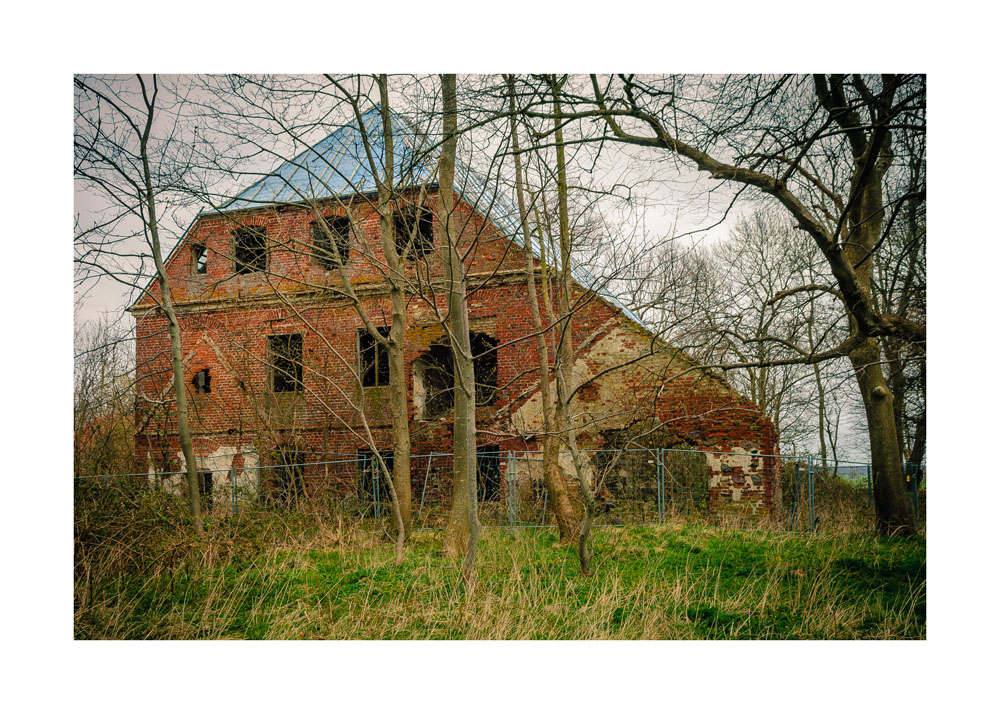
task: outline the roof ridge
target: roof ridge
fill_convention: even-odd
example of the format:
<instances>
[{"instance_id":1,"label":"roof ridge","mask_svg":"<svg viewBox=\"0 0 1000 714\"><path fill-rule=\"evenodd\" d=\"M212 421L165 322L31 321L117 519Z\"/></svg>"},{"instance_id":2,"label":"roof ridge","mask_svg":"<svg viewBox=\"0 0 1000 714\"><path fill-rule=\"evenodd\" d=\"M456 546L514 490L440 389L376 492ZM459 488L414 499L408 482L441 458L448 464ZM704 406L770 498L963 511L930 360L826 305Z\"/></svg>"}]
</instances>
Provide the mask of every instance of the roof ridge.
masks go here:
<instances>
[{"instance_id":1,"label":"roof ridge","mask_svg":"<svg viewBox=\"0 0 1000 714\"><path fill-rule=\"evenodd\" d=\"M384 133L372 131L369 124L381 123L382 105L377 104L353 118L276 168L212 212L230 211L283 203L374 193L377 188L368 158L385 160ZM458 195L502 231L507 237L522 248L528 244L533 255L541 259L541 246L530 231L523 236L519 212L510 196L492 186L469 165L456 157L454 189ZM437 168L432 159L440 154L440 146L429 146L426 133L422 133L403 115L389 107L392 129L394 183L401 185L406 181L431 185ZM607 289L608 280L600 280L582 265L572 264L571 275L580 286L599 295L644 329L650 331L643 321ZM362 125L369 147L358 149ZM559 255L548 255L548 263L558 270Z\"/></svg>"}]
</instances>

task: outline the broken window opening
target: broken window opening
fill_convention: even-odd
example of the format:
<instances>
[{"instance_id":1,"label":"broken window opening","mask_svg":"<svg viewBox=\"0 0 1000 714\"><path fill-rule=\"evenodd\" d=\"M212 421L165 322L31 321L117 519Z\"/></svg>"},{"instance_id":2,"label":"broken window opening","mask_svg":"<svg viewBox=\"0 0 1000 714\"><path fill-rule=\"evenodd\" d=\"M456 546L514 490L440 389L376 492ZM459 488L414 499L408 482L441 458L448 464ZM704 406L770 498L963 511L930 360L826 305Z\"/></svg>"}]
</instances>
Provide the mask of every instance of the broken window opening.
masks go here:
<instances>
[{"instance_id":1,"label":"broken window opening","mask_svg":"<svg viewBox=\"0 0 1000 714\"><path fill-rule=\"evenodd\" d=\"M195 393L204 394L211 393L211 378L209 368L205 368L197 372L196 372L192 381L195 389Z\"/></svg>"},{"instance_id":2,"label":"broken window opening","mask_svg":"<svg viewBox=\"0 0 1000 714\"><path fill-rule=\"evenodd\" d=\"M501 479L500 468L500 451L498 446L482 446L477 449L477 493L479 501L493 501L499 498Z\"/></svg>"},{"instance_id":3,"label":"broken window opening","mask_svg":"<svg viewBox=\"0 0 1000 714\"><path fill-rule=\"evenodd\" d=\"M192 248L192 262L194 274L202 275L207 274L207 248L203 245L194 245Z\"/></svg>"},{"instance_id":4,"label":"broken window opening","mask_svg":"<svg viewBox=\"0 0 1000 714\"><path fill-rule=\"evenodd\" d=\"M408 260L422 258L433 250L434 242L432 212L424 208L412 207L406 207L397 211L394 215L394 223L396 250L401 256L406 252Z\"/></svg>"},{"instance_id":5,"label":"broken window opening","mask_svg":"<svg viewBox=\"0 0 1000 714\"><path fill-rule=\"evenodd\" d=\"M367 502L377 501L382 502L391 502L391 493L383 475L381 468L374 452L362 449L357 452L357 471L358 475L357 488L357 496L359 500ZM393 467L393 451L380 452L385 464L391 475Z\"/></svg>"},{"instance_id":6,"label":"broken window opening","mask_svg":"<svg viewBox=\"0 0 1000 714\"><path fill-rule=\"evenodd\" d=\"M499 343L498 339L483 333L475 332L470 332L470 342L474 365L476 397L477 406L490 405L494 403L498 390L498 371L497 352L496 348Z\"/></svg>"},{"instance_id":7,"label":"broken window opening","mask_svg":"<svg viewBox=\"0 0 1000 714\"><path fill-rule=\"evenodd\" d=\"M268 343L269 362L271 370L272 392L297 392L303 390L303 342L301 334L286 334L268 336Z\"/></svg>"},{"instance_id":8,"label":"broken window opening","mask_svg":"<svg viewBox=\"0 0 1000 714\"><path fill-rule=\"evenodd\" d=\"M418 419L438 419L449 413L454 408L454 360L450 346L443 342L435 343L413 363L414 401ZM483 333L469 332L475 376L476 406L493 405L498 390L497 339Z\"/></svg>"},{"instance_id":9,"label":"broken window opening","mask_svg":"<svg viewBox=\"0 0 1000 714\"><path fill-rule=\"evenodd\" d=\"M262 226L239 227L233 232L234 240L234 247L235 269L236 274L247 274L266 271L268 254L266 242L266 229Z\"/></svg>"},{"instance_id":10,"label":"broken window opening","mask_svg":"<svg viewBox=\"0 0 1000 714\"><path fill-rule=\"evenodd\" d=\"M357 334L358 356L358 366L362 387L385 386L389 384L389 356L387 347L379 342L366 328L359 328ZM381 326L377 328L379 335L385 338L389 336L390 326Z\"/></svg>"},{"instance_id":11,"label":"broken window opening","mask_svg":"<svg viewBox=\"0 0 1000 714\"><path fill-rule=\"evenodd\" d=\"M346 264L349 258L350 220L345 217L327 216L323 218L326 228L318 220L310 223L313 241L313 257L316 262L327 270L332 270L338 267L337 256L339 255L341 264Z\"/></svg>"},{"instance_id":12,"label":"broken window opening","mask_svg":"<svg viewBox=\"0 0 1000 714\"><path fill-rule=\"evenodd\" d=\"M288 446L280 446L272 452L271 461L274 466L271 481L271 487L268 491L268 498L282 505L290 505L305 497L304 474L305 453Z\"/></svg>"},{"instance_id":13,"label":"broken window opening","mask_svg":"<svg viewBox=\"0 0 1000 714\"><path fill-rule=\"evenodd\" d=\"M213 503L212 499L213 495L213 472L209 471L198 471L198 478L200 502L202 511L211 511Z\"/></svg>"},{"instance_id":14,"label":"broken window opening","mask_svg":"<svg viewBox=\"0 0 1000 714\"><path fill-rule=\"evenodd\" d=\"M413 362L414 388L414 400L418 417L425 419L438 419L448 414L454 408L454 369L451 348L444 344L432 344L429 349Z\"/></svg>"}]
</instances>

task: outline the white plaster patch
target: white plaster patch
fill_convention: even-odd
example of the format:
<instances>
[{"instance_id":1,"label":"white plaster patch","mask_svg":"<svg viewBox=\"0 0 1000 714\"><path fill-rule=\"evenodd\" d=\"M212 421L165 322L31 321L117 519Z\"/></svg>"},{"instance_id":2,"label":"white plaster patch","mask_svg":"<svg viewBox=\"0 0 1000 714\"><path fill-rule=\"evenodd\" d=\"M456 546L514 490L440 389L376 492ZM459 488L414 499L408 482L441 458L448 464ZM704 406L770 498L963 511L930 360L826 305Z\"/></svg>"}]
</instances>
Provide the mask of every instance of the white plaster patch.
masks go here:
<instances>
[{"instance_id":1,"label":"white plaster patch","mask_svg":"<svg viewBox=\"0 0 1000 714\"><path fill-rule=\"evenodd\" d=\"M739 468L746 481L740 488L733 487L734 500L738 500L734 493L739 490L742 497L742 491L763 491L763 485L754 483L751 475L761 475L761 466L763 459L758 455L753 454L740 447L735 447L730 453L705 453L710 473L710 487L717 487L733 483L729 471L723 472L723 465L734 469ZM757 466L753 468L752 463L756 458Z\"/></svg>"},{"instance_id":2,"label":"white plaster patch","mask_svg":"<svg viewBox=\"0 0 1000 714\"><path fill-rule=\"evenodd\" d=\"M234 499L238 502L256 498L257 494L260 462L257 452L251 448L231 446L220 446L216 451L204 456L196 457L198 472L208 471L212 472L213 497L213 507L219 507L232 503ZM175 474L165 477L157 476L151 457L147 454L149 482L162 487L181 497L185 496L187 487L186 474ZM234 485L232 478L232 467L234 458L238 451L242 453L244 463L237 473ZM182 450L175 455L179 463L184 465L184 458Z\"/></svg>"},{"instance_id":3,"label":"white plaster patch","mask_svg":"<svg viewBox=\"0 0 1000 714\"><path fill-rule=\"evenodd\" d=\"M573 362L573 383L578 384L592 378L602 370L645 353L649 349L638 344L625 348L625 340L637 340L635 333L616 327L599 339ZM620 374L613 372L592 382L597 391L597 398L586 402L574 398L574 410L581 424L600 423L604 429L609 425L606 414L601 410L607 411L607 404L614 404L614 386L620 382ZM540 433L543 427L541 392L536 389L521 407L511 414L512 426L520 433ZM555 375L551 379L552 389L555 394Z\"/></svg>"}]
</instances>

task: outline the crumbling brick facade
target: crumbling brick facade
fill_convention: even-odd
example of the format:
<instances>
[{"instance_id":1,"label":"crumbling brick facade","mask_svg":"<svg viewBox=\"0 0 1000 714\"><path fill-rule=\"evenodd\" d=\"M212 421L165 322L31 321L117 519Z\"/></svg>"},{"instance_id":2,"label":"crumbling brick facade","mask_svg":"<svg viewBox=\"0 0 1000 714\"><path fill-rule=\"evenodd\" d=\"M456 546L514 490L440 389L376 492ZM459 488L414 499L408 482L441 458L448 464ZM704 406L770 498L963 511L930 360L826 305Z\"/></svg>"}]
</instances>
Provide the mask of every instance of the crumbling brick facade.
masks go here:
<instances>
[{"instance_id":1,"label":"crumbling brick facade","mask_svg":"<svg viewBox=\"0 0 1000 714\"><path fill-rule=\"evenodd\" d=\"M378 216L370 201L358 198L310 206L283 205L200 216L168 259L167 270L180 323L191 426L200 469L232 475L249 491L270 488L253 468L292 456L325 465L307 468L303 474L311 492L357 493L359 477L356 456L370 447L361 437L361 404L379 450L391 448L389 400L385 384L362 385L359 351L363 322L341 288L341 275L318 261L311 224L320 214L350 218L352 247L344 267L368 317L377 325L388 324L389 312ZM709 508L716 512L732 506L758 515L773 513L780 500L775 461L758 458L778 451L772 426L754 405L731 389L722 378L696 369L689 357L668 348L605 299L576 287L582 306L574 316L577 383L585 383L574 400L584 428L579 441L584 448L619 446L625 433L636 443L667 447L680 446L718 452L710 457ZM527 297L524 250L464 202L457 209L462 245L476 244L468 259L470 330L497 346L493 402L477 408L480 446L494 446L502 451L540 449L541 421L537 372L538 356ZM166 317L155 307L158 289L154 282L148 295L131 308L136 319L137 409L137 456L152 472L176 470L182 463L170 390L172 377ZM434 251L406 266L423 291L409 297L405 350L412 454L452 452L451 413L429 416L426 366L434 345L446 345L440 315L445 314L445 294L434 281L442 275L440 256ZM265 269L239 272L237 236L249 227L263 237ZM294 344L298 389L275 381L275 336L301 335L279 344ZM451 488L446 474L428 475L417 460L412 475L415 490L427 481L428 498L445 499ZM434 191L421 193L425 206L434 207Z\"/></svg>"}]
</instances>

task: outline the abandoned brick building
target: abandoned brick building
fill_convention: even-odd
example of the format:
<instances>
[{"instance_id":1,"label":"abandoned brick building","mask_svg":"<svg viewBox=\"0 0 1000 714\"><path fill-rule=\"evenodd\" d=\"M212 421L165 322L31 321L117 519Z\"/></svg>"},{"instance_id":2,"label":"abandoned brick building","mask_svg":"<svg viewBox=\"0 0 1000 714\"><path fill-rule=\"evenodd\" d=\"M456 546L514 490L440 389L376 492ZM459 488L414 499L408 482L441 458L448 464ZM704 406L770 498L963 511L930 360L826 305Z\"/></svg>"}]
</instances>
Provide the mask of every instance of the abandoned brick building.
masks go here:
<instances>
[{"instance_id":1,"label":"abandoned brick building","mask_svg":"<svg viewBox=\"0 0 1000 714\"><path fill-rule=\"evenodd\" d=\"M387 359L344 292L333 251L337 251L363 309L375 326L388 324L389 311L374 182L358 123L350 123L251 186L225 205L200 212L165 262L181 329L191 429L206 496L223 481L254 497L317 489L344 499L370 496L371 444L364 439L360 405L380 453L391 449ZM574 315L575 370L581 447L677 447L705 450L705 508L735 507L757 514L773 513L780 496L775 460L758 457L778 452L772 425L718 375L691 369L692 359L657 340L641 321L583 270L573 270L578 311ZM506 454L540 451L542 426L536 348L526 290L526 259L515 207L466 167L455 172L461 247L468 248L469 316L477 379L481 498L502 498L513 463ZM405 354L412 454L451 453L450 354L440 316L445 298L433 282L441 273L433 162L419 160L420 138L399 120L393 142L398 183L396 236L412 237L406 267L412 291L407 310ZM137 411L136 456L153 473L179 470L183 464L170 388L172 378L167 321L157 304L159 292L155 279L130 310L136 319ZM449 490L450 474L413 460L413 493L440 499ZM374 156L383 157L380 115L374 109L362 117ZM528 459L513 480L538 478ZM534 262L540 268L538 245L532 245ZM554 347L556 330L546 335ZM331 231L316 224L321 216Z\"/></svg>"}]
</instances>

